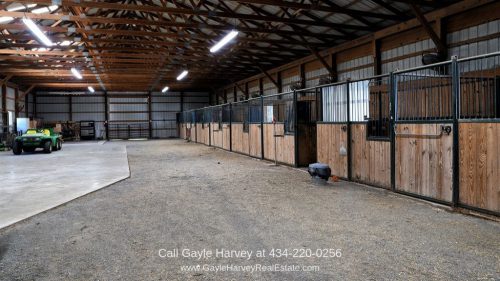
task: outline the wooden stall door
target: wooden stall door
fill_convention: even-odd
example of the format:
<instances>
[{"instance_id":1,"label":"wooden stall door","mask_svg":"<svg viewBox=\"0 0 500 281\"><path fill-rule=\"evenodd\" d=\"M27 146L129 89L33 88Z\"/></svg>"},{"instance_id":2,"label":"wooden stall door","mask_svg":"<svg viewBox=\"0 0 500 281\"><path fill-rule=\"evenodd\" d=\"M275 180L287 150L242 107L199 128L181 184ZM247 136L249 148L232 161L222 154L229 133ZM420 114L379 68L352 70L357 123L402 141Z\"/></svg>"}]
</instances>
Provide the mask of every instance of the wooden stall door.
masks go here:
<instances>
[{"instance_id":1,"label":"wooden stall door","mask_svg":"<svg viewBox=\"0 0 500 281\"><path fill-rule=\"evenodd\" d=\"M395 130L396 134L396 190L427 197L446 202L451 202L452 198L452 184L453 172L452 168L453 152L453 131L449 134L442 131L442 126L451 126L451 124L398 124Z\"/></svg>"},{"instance_id":2,"label":"wooden stall door","mask_svg":"<svg viewBox=\"0 0 500 281\"><path fill-rule=\"evenodd\" d=\"M297 104L297 117L298 125L297 123L298 151L298 166L308 166L309 164L317 162L317 130L315 109L316 107L316 101L298 101Z\"/></svg>"},{"instance_id":3,"label":"wooden stall door","mask_svg":"<svg viewBox=\"0 0 500 281\"><path fill-rule=\"evenodd\" d=\"M346 179L348 178L347 135L347 125L343 124L317 124L317 158L318 162L327 164L330 166L333 175Z\"/></svg>"}]
</instances>

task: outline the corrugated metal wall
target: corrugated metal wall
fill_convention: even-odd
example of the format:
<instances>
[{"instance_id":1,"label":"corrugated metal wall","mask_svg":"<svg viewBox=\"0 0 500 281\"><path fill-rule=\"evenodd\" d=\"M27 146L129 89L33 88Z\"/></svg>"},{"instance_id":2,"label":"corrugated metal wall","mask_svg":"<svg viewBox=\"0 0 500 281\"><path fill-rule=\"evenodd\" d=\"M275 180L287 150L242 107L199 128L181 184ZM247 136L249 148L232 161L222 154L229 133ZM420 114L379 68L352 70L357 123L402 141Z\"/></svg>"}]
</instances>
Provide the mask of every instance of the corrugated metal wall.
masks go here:
<instances>
[{"instance_id":1,"label":"corrugated metal wall","mask_svg":"<svg viewBox=\"0 0 500 281\"><path fill-rule=\"evenodd\" d=\"M106 103L104 93L89 94L77 93L69 95L69 93L61 94L46 92L37 94L35 107L33 95L29 95L28 100L29 115L33 116L36 108L36 116L46 122L89 121L96 121L96 136L105 138ZM208 92L184 92L181 105L181 92L151 93L151 126L153 138L169 138L178 136L176 114L182 110L188 110L208 106L209 102ZM121 92L108 92L108 99L110 136L114 135L110 131L118 128L117 126L139 125L144 129L143 134L149 134L149 112L148 93L144 92L139 93Z\"/></svg>"},{"instance_id":2,"label":"corrugated metal wall","mask_svg":"<svg viewBox=\"0 0 500 281\"><path fill-rule=\"evenodd\" d=\"M176 114L181 111L181 100L179 92L169 92L168 94L158 93L152 93L152 102L151 106L152 112L152 128L153 138L164 138L177 137L177 129Z\"/></svg>"}]
</instances>

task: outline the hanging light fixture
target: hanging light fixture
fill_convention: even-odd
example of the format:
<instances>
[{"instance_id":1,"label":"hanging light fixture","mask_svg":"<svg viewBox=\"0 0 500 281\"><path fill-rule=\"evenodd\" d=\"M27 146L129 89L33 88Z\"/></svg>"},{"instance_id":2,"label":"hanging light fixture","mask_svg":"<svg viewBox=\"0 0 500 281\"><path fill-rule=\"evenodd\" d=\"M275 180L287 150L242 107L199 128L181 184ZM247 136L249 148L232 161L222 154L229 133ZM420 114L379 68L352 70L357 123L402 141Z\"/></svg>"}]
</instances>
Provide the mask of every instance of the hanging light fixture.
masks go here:
<instances>
[{"instance_id":1,"label":"hanging light fixture","mask_svg":"<svg viewBox=\"0 0 500 281\"><path fill-rule=\"evenodd\" d=\"M188 71L186 70L184 70L177 78L178 82L179 81L183 79L188 75Z\"/></svg>"},{"instance_id":2,"label":"hanging light fixture","mask_svg":"<svg viewBox=\"0 0 500 281\"><path fill-rule=\"evenodd\" d=\"M225 37L212 47L210 50L211 53L215 53L232 40L237 36L239 32L235 30L230 31Z\"/></svg>"},{"instance_id":3,"label":"hanging light fixture","mask_svg":"<svg viewBox=\"0 0 500 281\"><path fill-rule=\"evenodd\" d=\"M22 21L41 42L47 46L51 46L54 44L53 43L39 28L32 20L27 18L23 18Z\"/></svg>"},{"instance_id":4,"label":"hanging light fixture","mask_svg":"<svg viewBox=\"0 0 500 281\"><path fill-rule=\"evenodd\" d=\"M71 71L72 73L76 78L81 80L82 78L83 80L83 76L80 73L76 68L71 68Z\"/></svg>"}]
</instances>

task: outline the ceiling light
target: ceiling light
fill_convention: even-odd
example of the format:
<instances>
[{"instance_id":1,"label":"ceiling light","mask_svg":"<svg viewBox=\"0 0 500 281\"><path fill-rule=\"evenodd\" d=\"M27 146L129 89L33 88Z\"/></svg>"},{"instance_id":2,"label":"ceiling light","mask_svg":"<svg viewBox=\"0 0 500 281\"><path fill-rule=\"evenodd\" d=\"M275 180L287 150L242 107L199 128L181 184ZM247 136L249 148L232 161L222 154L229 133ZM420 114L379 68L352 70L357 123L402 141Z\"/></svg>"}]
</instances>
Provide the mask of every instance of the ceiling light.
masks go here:
<instances>
[{"instance_id":1,"label":"ceiling light","mask_svg":"<svg viewBox=\"0 0 500 281\"><path fill-rule=\"evenodd\" d=\"M82 79L83 78L79 71L75 68L71 68L71 71L74 76L78 79Z\"/></svg>"},{"instance_id":2,"label":"ceiling light","mask_svg":"<svg viewBox=\"0 0 500 281\"><path fill-rule=\"evenodd\" d=\"M162 93L164 93L168 91L169 89L169 87L167 86L162 89Z\"/></svg>"},{"instance_id":3,"label":"ceiling light","mask_svg":"<svg viewBox=\"0 0 500 281\"><path fill-rule=\"evenodd\" d=\"M216 52L228 43L238 35L238 31L234 30L231 31L231 32L227 34L224 38L211 48L210 51L211 53L215 53Z\"/></svg>"},{"instance_id":4,"label":"ceiling light","mask_svg":"<svg viewBox=\"0 0 500 281\"><path fill-rule=\"evenodd\" d=\"M185 69L177 78L178 82L179 81L186 77L188 73L187 69L186 71Z\"/></svg>"},{"instance_id":5,"label":"ceiling light","mask_svg":"<svg viewBox=\"0 0 500 281\"><path fill-rule=\"evenodd\" d=\"M60 7L57 5L52 5L52 6L40 8L33 10L30 12L38 14L52 12L58 9Z\"/></svg>"},{"instance_id":6,"label":"ceiling light","mask_svg":"<svg viewBox=\"0 0 500 281\"><path fill-rule=\"evenodd\" d=\"M0 23L3 23L11 21L15 18L11 17L0 17Z\"/></svg>"},{"instance_id":7,"label":"ceiling light","mask_svg":"<svg viewBox=\"0 0 500 281\"><path fill-rule=\"evenodd\" d=\"M25 25L31 30L34 35L39 38L41 42L47 46L51 46L54 44L53 43L38 27L31 19L23 18L22 20Z\"/></svg>"},{"instance_id":8,"label":"ceiling light","mask_svg":"<svg viewBox=\"0 0 500 281\"><path fill-rule=\"evenodd\" d=\"M26 9L27 8L32 8L36 6L38 4L27 4L29 5L24 6L26 5L17 5L13 7L9 8L7 8L7 11L12 12Z\"/></svg>"},{"instance_id":9,"label":"ceiling light","mask_svg":"<svg viewBox=\"0 0 500 281\"><path fill-rule=\"evenodd\" d=\"M61 46L68 46L72 44L72 42L70 41L64 40L66 41L61 42L60 45Z\"/></svg>"},{"instance_id":10,"label":"ceiling light","mask_svg":"<svg viewBox=\"0 0 500 281\"><path fill-rule=\"evenodd\" d=\"M93 87L92 86L88 86L88 90L92 93L96 92L95 91Z\"/></svg>"}]
</instances>

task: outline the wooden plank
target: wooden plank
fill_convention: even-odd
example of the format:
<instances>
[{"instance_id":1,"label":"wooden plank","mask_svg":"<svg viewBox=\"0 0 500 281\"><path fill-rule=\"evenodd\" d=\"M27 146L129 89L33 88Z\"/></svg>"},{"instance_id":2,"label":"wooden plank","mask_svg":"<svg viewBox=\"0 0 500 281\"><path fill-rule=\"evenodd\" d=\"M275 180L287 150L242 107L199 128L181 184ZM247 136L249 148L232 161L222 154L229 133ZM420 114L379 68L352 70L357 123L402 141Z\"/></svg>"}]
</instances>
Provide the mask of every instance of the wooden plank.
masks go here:
<instances>
[{"instance_id":1,"label":"wooden plank","mask_svg":"<svg viewBox=\"0 0 500 281\"><path fill-rule=\"evenodd\" d=\"M294 165L295 159L294 152L295 154L294 145L294 136L284 134L284 124L278 123L276 126L276 157L277 161L285 164ZM274 132L273 124L264 124L264 143L265 159L275 161Z\"/></svg>"},{"instance_id":2,"label":"wooden plank","mask_svg":"<svg viewBox=\"0 0 500 281\"><path fill-rule=\"evenodd\" d=\"M351 143L352 163L352 172L353 180L386 188L390 188L390 142L384 141L368 141L366 137L366 124L352 124L351 131L352 136Z\"/></svg>"},{"instance_id":3,"label":"wooden plank","mask_svg":"<svg viewBox=\"0 0 500 281\"><path fill-rule=\"evenodd\" d=\"M347 155L341 155L340 151L342 147L347 150L347 133L342 130L343 124L317 124L317 156L318 162L328 164L330 167L333 175L343 178L347 178Z\"/></svg>"},{"instance_id":4,"label":"wooden plank","mask_svg":"<svg viewBox=\"0 0 500 281\"><path fill-rule=\"evenodd\" d=\"M496 123L461 123L459 126L460 170L460 191L459 202L471 206L497 212L500 212L500 158L498 157L500 150L498 143L498 139L500 139L500 124Z\"/></svg>"},{"instance_id":5,"label":"wooden plank","mask_svg":"<svg viewBox=\"0 0 500 281\"><path fill-rule=\"evenodd\" d=\"M261 125L259 124L250 124L249 131L249 154L252 156L257 157L261 157L261 136L260 138L261 132Z\"/></svg>"},{"instance_id":6,"label":"wooden plank","mask_svg":"<svg viewBox=\"0 0 500 281\"><path fill-rule=\"evenodd\" d=\"M452 192L452 156L453 134L448 135L444 134L439 137L430 137L426 135L439 135L441 131L441 126L447 124L399 124L397 130L397 134L406 134L396 138L396 164L398 168L396 175L396 188L399 190L425 196L444 201L451 202Z\"/></svg>"}]
</instances>

